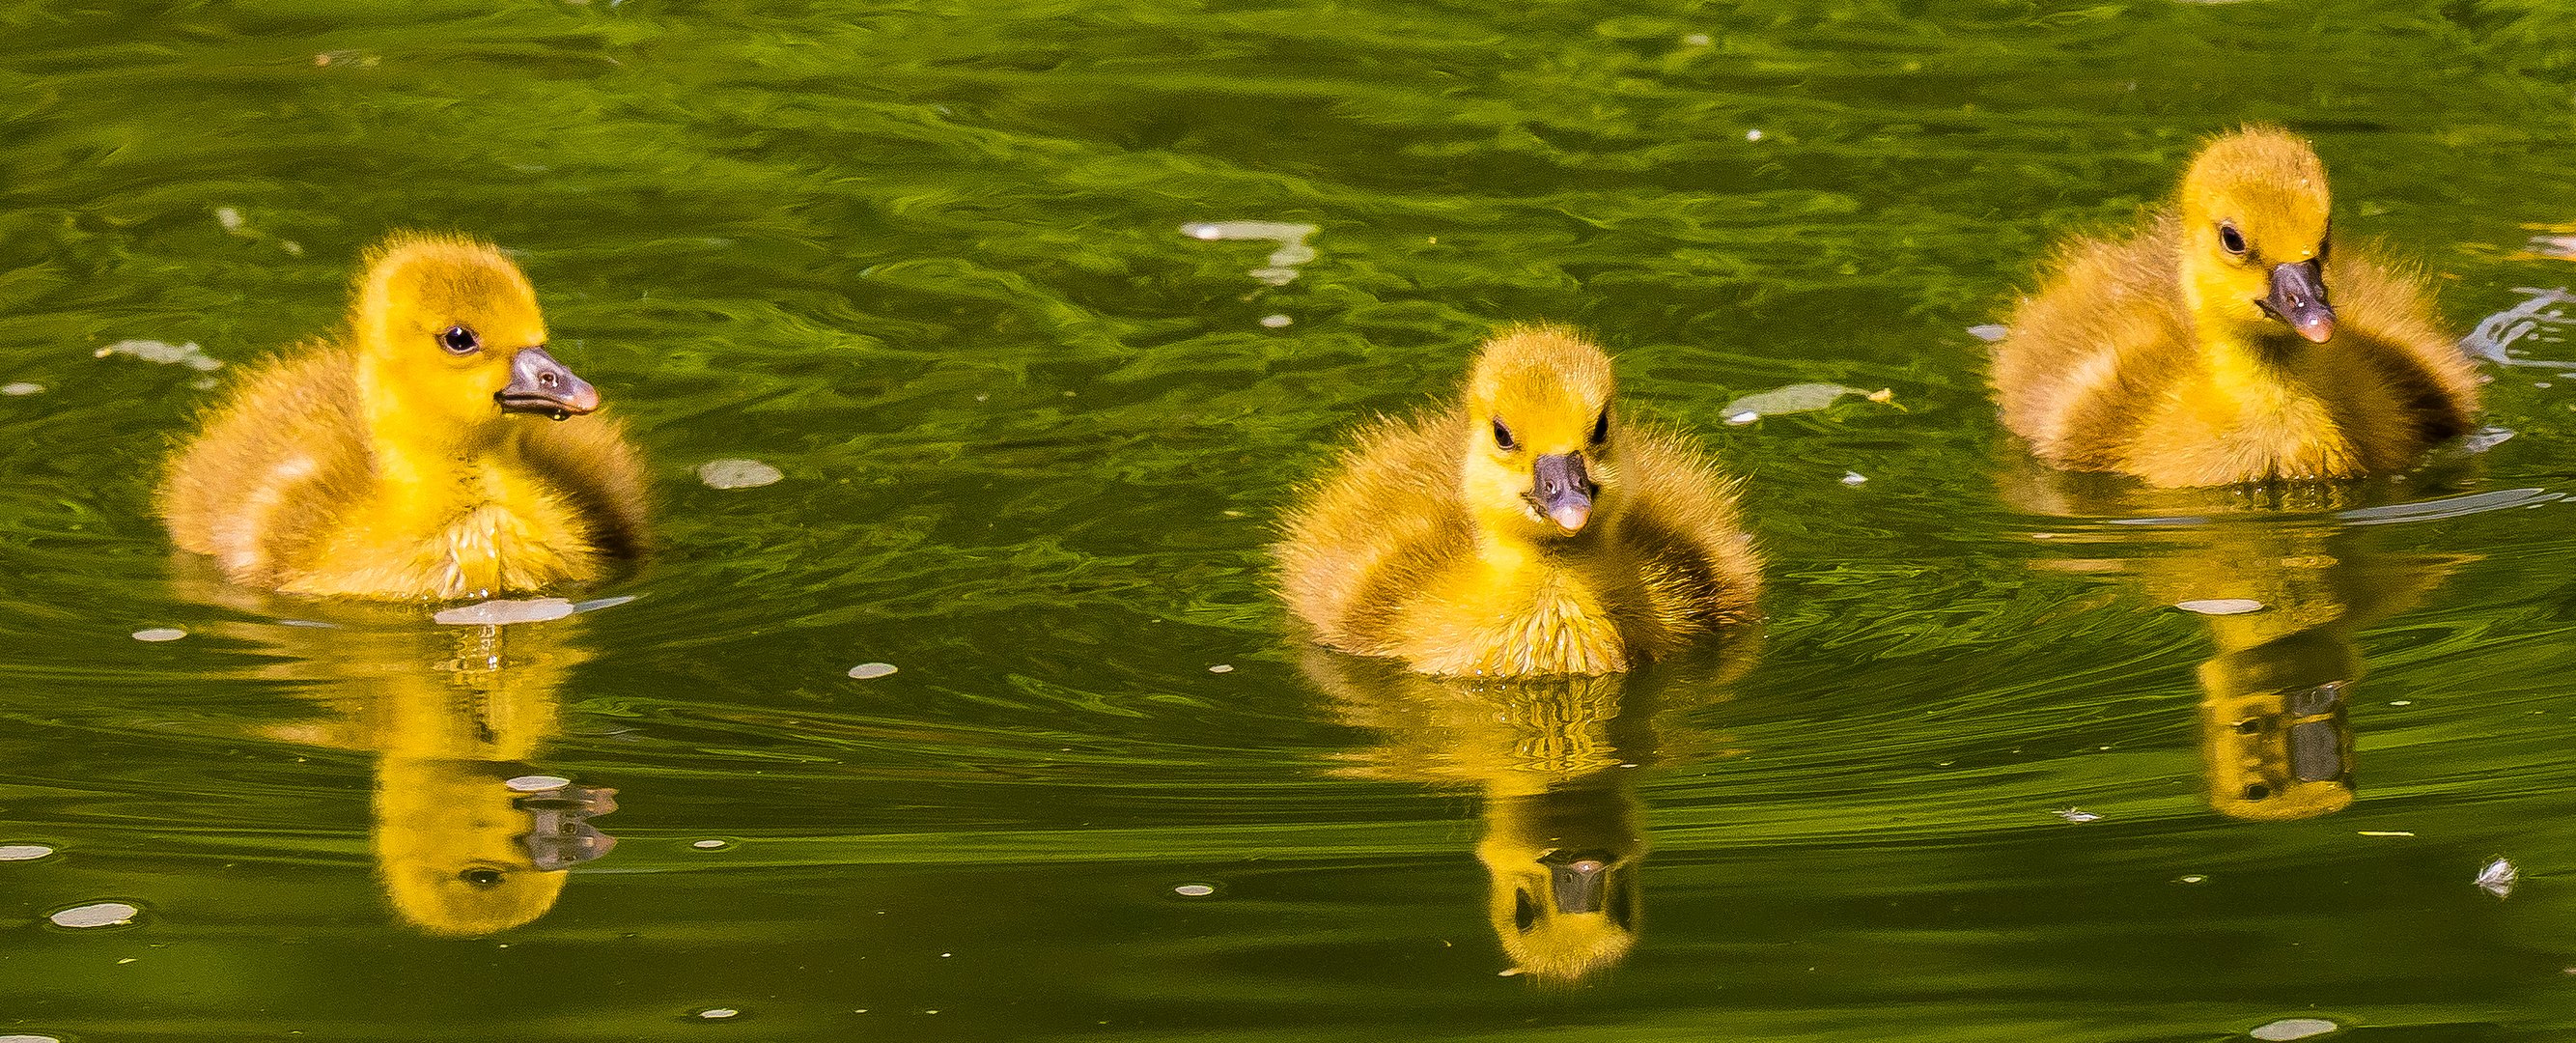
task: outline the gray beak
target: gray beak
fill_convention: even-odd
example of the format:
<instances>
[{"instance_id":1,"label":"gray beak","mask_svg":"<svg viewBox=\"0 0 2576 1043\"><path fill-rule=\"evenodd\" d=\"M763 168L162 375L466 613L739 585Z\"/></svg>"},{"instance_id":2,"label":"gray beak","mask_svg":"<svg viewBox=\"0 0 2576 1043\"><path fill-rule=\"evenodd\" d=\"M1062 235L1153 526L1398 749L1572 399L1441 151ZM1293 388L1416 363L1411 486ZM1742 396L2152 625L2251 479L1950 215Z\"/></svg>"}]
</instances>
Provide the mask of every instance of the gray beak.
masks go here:
<instances>
[{"instance_id":1,"label":"gray beak","mask_svg":"<svg viewBox=\"0 0 2576 1043\"><path fill-rule=\"evenodd\" d=\"M2325 343L2332 336L2335 314L2328 301L2320 263L2313 259L2307 261L2277 265L2271 271L2271 294L2257 302L2267 313L2291 326L2298 335L2312 343Z\"/></svg>"},{"instance_id":2,"label":"gray beak","mask_svg":"<svg viewBox=\"0 0 2576 1043\"><path fill-rule=\"evenodd\" d=\"M1606 906L1609 860L1605 855L1595 852L1553 852L1540 861L1548 867L1556 910L1562 914L1601 913Z\"/></svg>"},{"instance_id":3,"label":"gray beak","mask_svg":"<svg viewBox=\"0 0 2576 1043\"><path fill-rule=\"evenodd\" d=\"M1599 487L1589 479L1582 453L1538 456L1534 464L1534 485L1526 498L1540 513L1556 523L1564 532L1570 534L1581 530L1588 520Z\"/></svg>"},{"instance_id":4,"label":"gray beak","mask_svg":"<svg viewBox=\"0 0 2576 1043\"><path fill-rule=\"evenodd\" d=\"M574 374L540 346L521 349L513 358L510 367L511 380L495 397L505 411L541 414L560 421L576 414L586 414L598 408L600 400L597 390Z\"/></svg>"}]
</instances>

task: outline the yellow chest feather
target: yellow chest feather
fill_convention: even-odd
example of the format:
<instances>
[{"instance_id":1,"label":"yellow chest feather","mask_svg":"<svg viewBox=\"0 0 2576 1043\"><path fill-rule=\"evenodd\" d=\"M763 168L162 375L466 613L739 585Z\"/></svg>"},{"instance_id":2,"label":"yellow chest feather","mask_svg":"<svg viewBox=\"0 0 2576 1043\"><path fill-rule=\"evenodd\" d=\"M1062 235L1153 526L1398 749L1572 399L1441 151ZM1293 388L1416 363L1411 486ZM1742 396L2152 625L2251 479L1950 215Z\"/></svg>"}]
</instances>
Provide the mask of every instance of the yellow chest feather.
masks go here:
<instances>
[{"instance_id":1,"label":"yellow chest feather","mask_svg":"<svg viewBox=\"0 0 2576 1043\"><path fill-rule=\"evenodd\" d=\"M1398 652L1420 669L1437 674L1480 676L1515 676L1532 674L1597 674L1621 671L1632 666L1628 641L1615 623L1597 585L1575 570L1514 555L1493 555L1456 574L1417 606L1409 626L1411 647Z\"/></svg>"},{"instance_id":2,"label":"yellow chest feather","mask_svg":"<svg viewBox=\"0 0 2576 1043\"><path fill-rule=\"evenodd\" d=\"M577 512L538 482L502 463L478 461L437 482L382 482L371 498L350 514L349 522L322 543L309 566L283 589L317 595L347 594L445 599L486 596L596 578L600 562Z\"/></svg>"}]
</instances>

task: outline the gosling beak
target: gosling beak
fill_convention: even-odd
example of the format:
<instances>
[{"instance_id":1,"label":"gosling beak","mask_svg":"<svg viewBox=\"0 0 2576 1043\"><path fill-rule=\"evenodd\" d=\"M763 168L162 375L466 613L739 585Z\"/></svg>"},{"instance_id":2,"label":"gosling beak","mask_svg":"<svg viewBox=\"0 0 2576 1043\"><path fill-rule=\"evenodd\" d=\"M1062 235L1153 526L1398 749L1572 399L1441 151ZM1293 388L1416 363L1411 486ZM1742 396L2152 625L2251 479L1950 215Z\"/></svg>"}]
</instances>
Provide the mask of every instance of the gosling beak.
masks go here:
<instances>
[{"instance_id":1,"label":"gosling beak","mask_svg":"<svg viewBox=\"0 0 2576 1043\"><path fill-rule=\"evenodd\" d=\"M541 414L560 421L574 414L586 414L598 409L600 399L596 389L574 374L542 348L532 346L519 351L510 364L511 381L494 396L504 411Z\"/></svg>"},{"instance_id":2,"label":"gosling beak","mask_svg":"<svg viewBox=\"0 0 2576 1043\"><path fill-rule=\"evenodd\" d=\"M1540 860L1548 868L1556 910L1561 914L1600 913L1606 907L1608 856L1598 852L1573 852L1557 851Z\"/></svg>"},{"instance_id":3,"label":"gosling beak","mask_svg":"<svg viewBox=\"0 0 2576 1043\"><path fill-rule=\"evenodd\" d=\"M1581 530L1588 520L1599 487L1589 479L1582 455L1578 453L1538 456L1535 462L1533 488L1525 497L1541 514L1553 521L1567 534Z\"/></svg>"},{"instance_id":4,"label":"gosling beak","mask_svg":"<svg viewBox=\"0 0 2576 1043\"><path fill-rule=\"evenodd\" d=\"M2282 264L2271 269L2271 294L2257 301L2265 312L2291 326L2298 335L2312 343L2326 343L2332 335L2335 315L2328 301L2319 261L2312 260Z\"/></svg>"}]
</instances>

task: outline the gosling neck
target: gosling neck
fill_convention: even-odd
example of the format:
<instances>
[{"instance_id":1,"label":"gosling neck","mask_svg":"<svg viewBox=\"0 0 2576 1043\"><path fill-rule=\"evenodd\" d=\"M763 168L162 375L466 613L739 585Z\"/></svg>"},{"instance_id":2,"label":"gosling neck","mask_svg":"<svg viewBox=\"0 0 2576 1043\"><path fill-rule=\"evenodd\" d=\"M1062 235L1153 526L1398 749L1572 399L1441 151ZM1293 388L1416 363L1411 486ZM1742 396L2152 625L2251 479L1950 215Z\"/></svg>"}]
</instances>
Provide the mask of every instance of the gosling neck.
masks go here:
<instances>
[{"instance_id":1,"label":"gosling neck","mask_svg":"<svg viewBox=\"0 0 2576 1043\"><path fill-rule=\"evenodd\" d=\"M2226 398L2249 406L2275 407L2281 404L2320 351L2332 349L2303 340L2284 325L2243 303L2210 296L2187 271L2183 284L2195 342L2213 387Z\"/></svg>"},{"instance_id":2,"label":"gosling neck","mask_svg":"<svg viewBox=\"0 0 2576 1043\"><path fill-rule=\"evenodd\" d=\"M1498 573L1511 574L1547 569L1572 569L1604 539L1603 533L1616 523L1610 511L1597 510L1583 529L1573 534L1537 533L1531 520L1517 510L1505 512L1481 510L1475 520L1477 556Z\"/></svg>"},{"instance_id":3,"label":"gosling neck","mask_svg":"<svg viewBox=\"0 0 2576 1043\"><path fill-rule=\"evenodd\" d=\"M444 500L445 490L472 478L482 457L502 447L507 431L495 405L493 418L459 420L429 402L416 401L399 382L386 379L373 365L360 364L357 391L378 481L389 489L421 492Z\"/></svg>"}]
</instances>

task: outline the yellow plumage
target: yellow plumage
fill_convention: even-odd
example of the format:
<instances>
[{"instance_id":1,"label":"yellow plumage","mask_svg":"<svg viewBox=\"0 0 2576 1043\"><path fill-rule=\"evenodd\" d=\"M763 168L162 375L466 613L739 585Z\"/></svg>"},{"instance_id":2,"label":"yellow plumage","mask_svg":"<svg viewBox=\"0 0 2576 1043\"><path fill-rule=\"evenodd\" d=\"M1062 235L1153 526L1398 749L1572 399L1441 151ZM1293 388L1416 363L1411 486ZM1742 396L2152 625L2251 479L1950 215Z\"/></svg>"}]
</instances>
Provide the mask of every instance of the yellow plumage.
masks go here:
<instances>
[{"instance_id":1,"label":"yellow plumage","mask_svg":"<svg viewBox=\"0 0 2576 1043\"><path fill-rule=\"evenodd\" d=\"M484 596L596 579L609 559L635 554L643 540L645 478L617 423L592 415L552 424L510 412L584 413L597 405L597 394L544 353L545 330L530 286L509 259L487 243L403 234L375 249L358 284L348 328L339 341L312 344L254 369L205 418L202 431L175 454L158 505L179 547L210 556L231 581L293 593L396 599Z\"/></svg>"},{"instance_id":2,"label":"yellow plumage","mask_svg":"<svg viewBox=\"0 0 2576 1043\"><path fill-rule=\"evenodd\" d=\"M1277 548L1284 597L1322 643L1345 651L1398 658L1422 673L1465 676L1596 674L1628 670L1753 613L1759 568L1726 481L1684 436L1613 414L1611 363L1601 350L1562 328L1522 327L1505 331L1485 343L1461 403L1406 419L1380 422L1360 432L1354 450L1285 518L1285 538Z\"/></svg>"},{"instance_id":3,"label":"yellow plumage","mask_svg":"<svg viewBox=\"0 0 2576 1043\"><path fill-rule=\"evenodd\" d=\"M2468 430L2479 400L2475 368L2437 324L2421 279L2329 240L2329 196L2323 167L2305 142L2276 128L2250 127L2204 146L2185 176L2174 203L2131 239L2074 242L2039 292L2021 302L1996 350L1993 373L2005 424L2041 458L2063 468L2127 473L2168 488L2287 479L2346 478L2405 470L2433 444Z\"/></svg>"}]
</instances>

